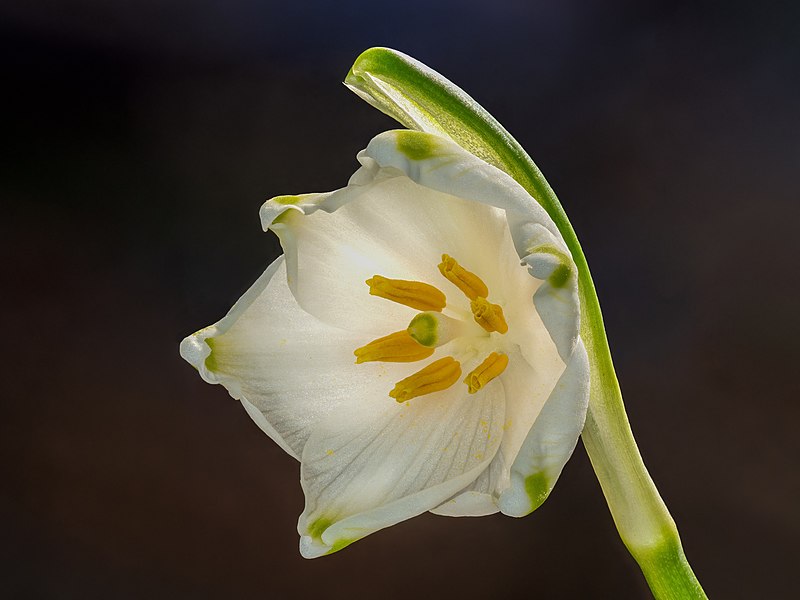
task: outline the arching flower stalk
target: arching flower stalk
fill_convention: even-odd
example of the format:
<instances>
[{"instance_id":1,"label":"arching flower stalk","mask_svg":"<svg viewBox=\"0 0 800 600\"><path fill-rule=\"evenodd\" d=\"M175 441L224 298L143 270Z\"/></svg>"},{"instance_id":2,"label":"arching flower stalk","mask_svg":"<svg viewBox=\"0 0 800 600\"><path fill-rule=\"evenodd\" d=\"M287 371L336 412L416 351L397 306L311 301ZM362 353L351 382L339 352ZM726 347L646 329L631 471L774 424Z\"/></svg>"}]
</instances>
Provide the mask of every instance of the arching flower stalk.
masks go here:
<instances>
[{"instance_id":1,"label":"arching flower stalk","mask_svg":"<svg viewBox=\"0 0 800 600\"><path fill-rule=\"evenodd\" d=\"M307 503L299 521L301 554L309 558L332 552L377 530L426 511L455 516L476 516L498 512L523 517L544 502L575 446L584 422L589 390L588 363L580 336L576 269L562 238L546 212L511 178L450 141L428 133L393 130L377 136L358 157L361 165L346 187L331 193L280 197L267 201L260 211L263 227L277 234L285 251L221 321L185 339L180 351L207 382L223 384L268 435L301 462L301 480Z\"/></svg>"}]
</instances>

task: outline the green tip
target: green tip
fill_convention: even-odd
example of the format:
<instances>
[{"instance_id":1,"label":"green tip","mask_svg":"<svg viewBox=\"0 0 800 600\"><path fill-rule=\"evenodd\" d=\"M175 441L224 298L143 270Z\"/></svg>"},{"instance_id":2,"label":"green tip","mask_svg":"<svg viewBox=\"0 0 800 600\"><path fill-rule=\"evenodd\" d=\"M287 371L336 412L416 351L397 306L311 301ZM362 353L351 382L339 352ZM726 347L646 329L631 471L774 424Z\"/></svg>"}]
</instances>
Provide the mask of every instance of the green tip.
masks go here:
<instances>
[{"instance_id":1,"label":"green tip","mask_svg":"<svg viewBox=\"0 0 800 600\"><path fill-rule=\"evenodd\" d=\"M563 252L554 246L547 244L532 248L529 252L536 253L547 254L553 256L557 259L559 264L552 271L548 278L548 282L555 288L562 288L567 284L572 274L572 270L570 258Z\"/></svg>"},{"instance_id":2,"label":"green tip","mask_svg":"<svg viewBox=\"0 0 800 600\"><path fill-rule=\"evenodd\" d=\"M308 535L314 539L321 541L321 537L324 531L333 524L333 520L329 518L325 517L321 517L311 523L308 527Z\"/></svg>"},{"instance_id":3,"label":"green tip","mask_svg":"<svg viewBox=\"0 0 800 600\"><path fill-rule=\"evenodd\" d=\"M214 372L218 371L219 367L215 353L215 348L216 342L214 338L209 337L204 340L207 345L211 350L210 354L206 357L205 361L205 365L206 369L210 372Z\"/></svg>"},{"instance_id":4,"label":"green tip","mask_svg":"<svg viewBox=\"0 0 800 600\"><path fill-rule=\"evenodd\" d=\"M407 130L401 130L396 133L396 143L398 151L411 160L418 161L426 160L434 155L437 149L437 137L422 132Z\"/></svg>"},{"instance_id":5,"label":"green tip","mask_svg":"<svg viewBox=\"0 0 800 600\"><path fill-rule=\"evenodd\" d=\"M544 472L539 472L526 477L525 482L525 490L531 502L531 511L536 510L546 499L550 493L551 487L548 479Z\"/></svg>"}]
</instances>

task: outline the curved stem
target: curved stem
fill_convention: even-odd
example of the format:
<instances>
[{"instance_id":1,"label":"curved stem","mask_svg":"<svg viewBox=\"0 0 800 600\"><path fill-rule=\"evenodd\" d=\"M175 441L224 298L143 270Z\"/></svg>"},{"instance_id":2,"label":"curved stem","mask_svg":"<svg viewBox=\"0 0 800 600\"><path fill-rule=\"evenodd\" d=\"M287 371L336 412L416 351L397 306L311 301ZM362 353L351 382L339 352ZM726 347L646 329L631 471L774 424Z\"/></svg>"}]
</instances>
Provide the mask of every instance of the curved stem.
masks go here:
<instances>
[{"instance_id":1,"label":"curved stem","mask_svg":"<svg viewBox=\"0 0 800 600\"><path fill-rule=\"evenodd\" d=\"M591 372L590 402L582 438L622 540L641 568L655 597L660 600L705 599L705 595L684 554L676 526L644 464L630 427L612 360L599 302L588 265L576 235L557 197L538 168L514 140L516 157L514 178L543 205L559 228L572 254L579 271L579 290L581 301L581 335L590 358Z\"/></svg>"},{"instance_id":2,"label":"curved stem","mask_svg":"<svg viewBox=\"0 0 800 600\"><path fill-rule=\"evenodd\" d=\"M634 555L640 565L655 598L675 600L692 599L703 599L707 598L699 582L693 572L685 556L676 532L675 537L668 540L650 552L640 552Z\"/></svg>"},{"instance_id":3,"label":"curved stem","mask_svg":"<svg viewBox=\"0 0 800 600\"><path fill-rule=\"evenodd\" d=\"M583 440L622 540L640 566L655 597L660 600L706 598L684 555L676 526L645 467L630 428L612 361L599 303L586 259L575 233L556 195L539 169L515 139L481 106L454 84L416 60L390 49L372 47L357 59L345 81L346 85L365 100L409 128L448 136L471 152L508 173L544 207L558 227L579 270L579 291L581 299L581 335L588 351L591 365L591 393Z\"/></svg>"}]
</instances>

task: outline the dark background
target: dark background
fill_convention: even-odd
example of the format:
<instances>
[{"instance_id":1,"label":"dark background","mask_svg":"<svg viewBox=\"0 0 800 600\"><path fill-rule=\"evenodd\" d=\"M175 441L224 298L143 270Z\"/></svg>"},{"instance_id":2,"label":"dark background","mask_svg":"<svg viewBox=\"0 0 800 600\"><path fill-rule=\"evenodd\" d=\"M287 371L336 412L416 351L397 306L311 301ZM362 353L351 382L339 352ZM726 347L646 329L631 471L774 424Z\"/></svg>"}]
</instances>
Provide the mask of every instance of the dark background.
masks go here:
<instances>
[{"instance_id":1,"label":"dark background","mask_svg":"<svg viewBox=\"0 0 800 600\"><path fill-rule=\"evenodd\" d=\"M77 0L0 5L3 125L0 195L3 201L3 367L0 593L9 598L499 598L648 598L645 582L619 540L581 445L548 502L529 518L451 519L425 515L371 536L334 556L308 561L299 557L295 525L303 503L296 463L265 437L221 387L207 385L177 356L180 338L220 318L279 251L273 235L261 233L256 211L267 196L341 188L356 166L354 155L375 133L396 126L339 84L358 53L373 44L397 47L437 69L467 90L513 132L542 168L562 199L590 259L632 424L647 464L679 526L689 559L712 598L788 598L796 595L799 519L798 244L800 141L800 14L797 3L699 3L470 1L422 2L229 2Z\"/></svg>"}]
</instances>

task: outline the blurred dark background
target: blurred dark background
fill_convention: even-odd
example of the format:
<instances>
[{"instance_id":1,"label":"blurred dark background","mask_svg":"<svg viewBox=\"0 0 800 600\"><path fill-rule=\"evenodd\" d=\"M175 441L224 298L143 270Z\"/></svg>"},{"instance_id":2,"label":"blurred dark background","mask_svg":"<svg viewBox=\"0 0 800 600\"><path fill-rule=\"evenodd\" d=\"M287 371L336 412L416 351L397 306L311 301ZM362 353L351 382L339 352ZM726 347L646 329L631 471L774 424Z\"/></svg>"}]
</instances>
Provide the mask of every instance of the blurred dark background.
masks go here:
<instances>
[{"instance_id":1,"label":"blurred dark background","mask_svg":"<svg viewBox=\"0 0 800 600\"><path fill-rule=\"evenodd\" d=\"M508 128L532 154L562 199L590 259L633 428L651 472L678 523L688 557L712 598L795 598L800 528L798 336L800 115L800 12L798 3L585 1L293 2L154 0L0 3L3 125L0 195L3 199L2 272L4 309L0 585L7 598L400 598L413 597L648 598L644 581L619 539L581 445L548 502L529 518L451 519L427 515L380 532L336 555L308 562L299 557L295 525L303 503L296 463L265 437L221 387L207 385L177 356L180 338L219 318L280 251L274 238L261 232L256 211L266 196L341 188L356 166L354 155L374 134L396 126L339 84L358 53L373 44L398 48L433 66L466 89Z\"/></svg>"}]
</instances>

